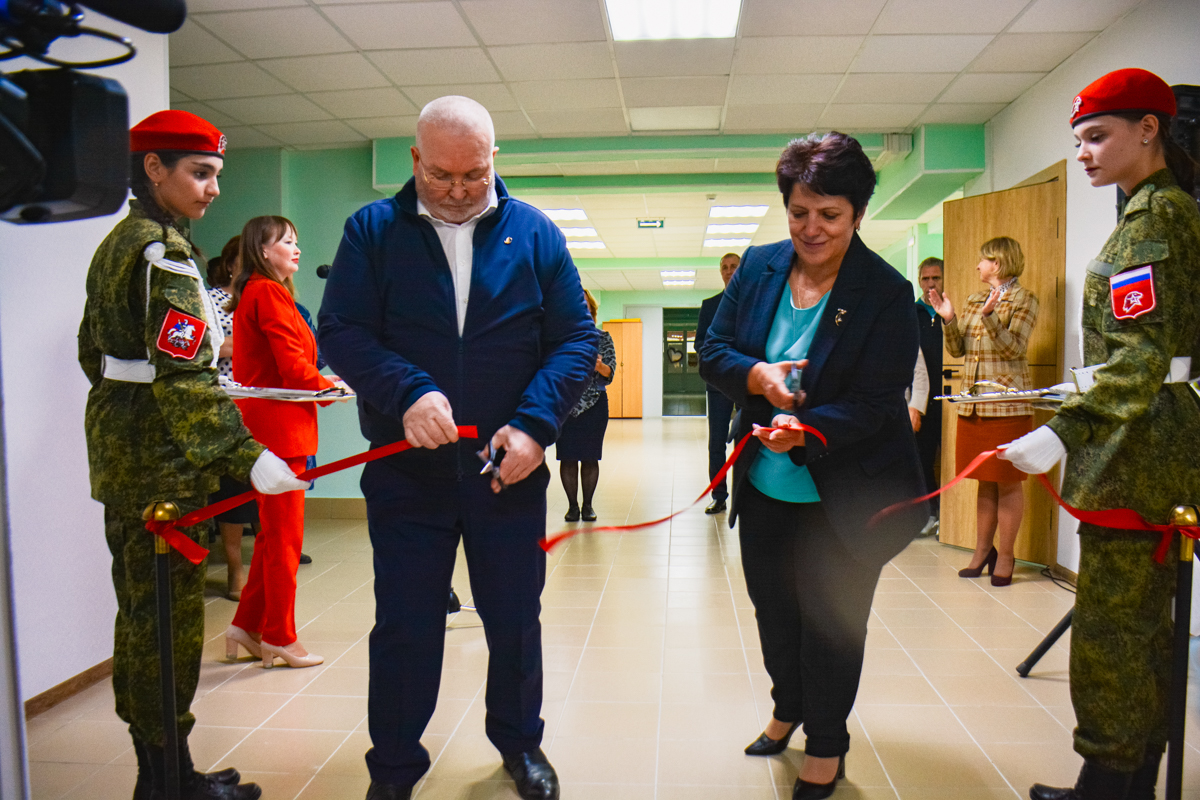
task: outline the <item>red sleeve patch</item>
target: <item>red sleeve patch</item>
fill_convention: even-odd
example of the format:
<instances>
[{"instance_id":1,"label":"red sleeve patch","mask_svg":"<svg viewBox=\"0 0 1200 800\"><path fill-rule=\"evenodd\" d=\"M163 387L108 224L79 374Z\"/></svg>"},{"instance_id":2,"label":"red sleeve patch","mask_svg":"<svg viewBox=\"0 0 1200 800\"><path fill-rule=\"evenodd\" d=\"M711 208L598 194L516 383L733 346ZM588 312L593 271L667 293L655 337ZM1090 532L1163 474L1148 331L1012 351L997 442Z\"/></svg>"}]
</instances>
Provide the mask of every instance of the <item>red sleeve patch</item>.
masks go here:
<instances>
[{"instance_id":1,"label":"red sleeve patch","mask_svg":"<svg viewBox=\"0 0 1200 800\"><path fill-rule=\"evenodd\" d=\"M199 351L207 326L205 322L172 308L165 319L157 340L157 348L173 357L189 360L195 358Z\"/></svg>"},{"instance_id":2,"label":"red sleeve patch","mask_svg":"<svg viewBox=\"0 0 1200 800\"><path fill-rule=\"evenodd\" d=\"M1140 267L1117 274L1110 277L1110 294L1112 309L1115 317L1120 320L1136 318L1153 310L1156 306L1152 265L1145 265Z\"/></svg>"}]
</instances>

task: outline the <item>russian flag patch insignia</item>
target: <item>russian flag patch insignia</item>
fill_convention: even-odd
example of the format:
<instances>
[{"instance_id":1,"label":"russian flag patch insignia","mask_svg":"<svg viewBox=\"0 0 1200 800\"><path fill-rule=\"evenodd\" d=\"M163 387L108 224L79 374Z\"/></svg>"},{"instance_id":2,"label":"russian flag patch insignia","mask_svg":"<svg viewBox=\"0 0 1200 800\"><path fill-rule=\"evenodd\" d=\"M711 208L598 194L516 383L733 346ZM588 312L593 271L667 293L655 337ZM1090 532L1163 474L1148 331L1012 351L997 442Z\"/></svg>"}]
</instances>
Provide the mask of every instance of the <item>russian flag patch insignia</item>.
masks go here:
<instances>
[{"instance_id":1,"label":"russian flag patch insignia","mask_svg":"<svg viewBox=\"0 0 1200 800\"><path fill-rule=\"evenodd\" d=\"M1111 303L1114 316L1118 319L1134 319L1153 310L1156 306L1152 265L1146 265L1114 275L1109 278Z\"/></svg>"}]
</instances>

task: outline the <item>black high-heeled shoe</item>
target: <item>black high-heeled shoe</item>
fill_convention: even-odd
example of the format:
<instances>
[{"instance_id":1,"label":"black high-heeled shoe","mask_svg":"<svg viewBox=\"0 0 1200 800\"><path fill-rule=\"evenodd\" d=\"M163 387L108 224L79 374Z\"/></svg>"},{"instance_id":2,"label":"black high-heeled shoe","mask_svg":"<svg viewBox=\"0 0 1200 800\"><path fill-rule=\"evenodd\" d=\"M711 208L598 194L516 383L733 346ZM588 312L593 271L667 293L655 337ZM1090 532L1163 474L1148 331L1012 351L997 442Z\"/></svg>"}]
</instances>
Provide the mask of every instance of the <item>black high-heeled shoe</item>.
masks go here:
<instances>
[{"instance_id":1,"label":"black high-heeled shoe","mask_svg":"<svg viewBox=\"0 0 1200 800\"><path fill-rule=\"evenodd\" d=\"M798 721L793 723L783 737L777 740L770 737L764 732L753 742L744 749L745 754L753 756L767 756L778 755L787 749L790 739L801 723Z\"/></svg>"},{"instance_id":2,"label":"black high-heeled shoe","mask_svg":"<svg viewBox=\"0 0 1200 800\"><path fill-rule=\"evenodd\" d=\"M838 781L845 778L845 754L839 757L838 770L833 781L825 784L819 784L797 779L793 789L792 800L823 800L830 797L834 793Z\"/></svg>"},{"instance_id":3,"label":"black high-heeled shoe","mask_svg":"<svg viewBox=\"0 0 1200 800\"><path fill-rule=\"evenodd\" d=\"M959 578L977 578L981 576L985 567L988 569L989 575L994 575L994 570L998 557L998 552L993 545L984 561L978 568L963 568L958 571Z\"/></svg>"}]
</instances>

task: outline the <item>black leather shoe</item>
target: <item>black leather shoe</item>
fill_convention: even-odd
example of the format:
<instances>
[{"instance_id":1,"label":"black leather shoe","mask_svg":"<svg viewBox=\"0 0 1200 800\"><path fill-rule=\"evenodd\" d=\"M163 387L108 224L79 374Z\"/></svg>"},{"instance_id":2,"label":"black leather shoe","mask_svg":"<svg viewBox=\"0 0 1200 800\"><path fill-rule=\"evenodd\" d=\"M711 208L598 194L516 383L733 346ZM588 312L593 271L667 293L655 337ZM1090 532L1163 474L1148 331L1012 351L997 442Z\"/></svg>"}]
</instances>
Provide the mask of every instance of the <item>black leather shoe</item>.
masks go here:
<instances>
[{"instance_id":1,"label":"black leather shoe","mask_svg":"<svg viewBox=\"0 0 1200 800\"><path fill-rule=\"evenodd\" d=\"M823 800L830 797L836 789L838 781L845 778L845 755L839 757L838 770L833 781L825 784L819 784L797 779L794 785L792 796L792 800Z\"/></svg>"},{"instance_id":2,"label":"black leather shoe","mask_svg":"<svg viewBox=\"0 0 1200 800\"><path fill-rule=\"evenodd\" d=\"M582 506L581 515L582 520L588 522L592 522L597 520L597 515L591 506L586 504Z\"/></svg>"},{"instance_id":3,"label":"black leather shoe","mask_svg":"<svg viewBox=\"0 0 1200 800\"><path fill-rule=\"evenodd\" d=\"M379 782L372 780L368 789L366 796L366 800L410 800L412 791L412 787L404 787L399 785Z\"/></svg>"},{"instance_id":4,"label":"black leather shoe","mask_svg":"<svg viewBox=\"0 0 1200 800\"><path fill-rule=\"evenodd\" d=\"M570 506L564 517L564 521L569 522L576 522L580 520L580 509L576 506Z\"/></svg>"},{"instance_id":5,"label":"black leather shoe","mask_svg":"<svg viewBox=\"0 0 1200 800\"><path fill-rule=\"evenodd\" d=\"M312 559L309 555L302 553L298 562L303 565L310 564L312 563Z\"/></svg>"},{"instance_id":6,"label":"black leather shoe","mask_svg":"<svg viewBox=\"0 0 1200 800\"><path fill-rule=\"evenodd\" d=\"M532 751L511 755L503 755L504 767L514 781L519 796L524 800L559 800L559 786L557 774L540 748Z\"/></svg>"},{"instance_id":7,"label":"black leather shoe","mask_svg":"<svg viewBox=\"0 0 1200 800\"><path fill-rule=\"evenodd\" d=\"M705 509L705 514L713 515L725 512L727 509L727 505L726 500L722 499L720 500L713 500Z\"/></svg>"},{"instance_id":8,"label":"black leather shoe","mask_svg":"<svg viewBox=\"0 0 1200 800\"><path fill-rule=\"evenodd\" d=\"M1035 783L1029 793L1031 800L1125 800L1133 776L1132 773L1114 771L1085 761L1074 788L1057 788Z\"/></svg>"},{"instance_id":9,"label":"black leather shoe","mask_svg":"<svg viewBox=\"0 0 1200 800\"><path fill-rule=\"evenodd\" d=\"M786 750L793 734L799 726L801 722L794 722L784 736L777 740L770 737L764 732L753 742L744 749L745 754L753 756L767 756L778 755Z\"/></svg>"}]
</instances>

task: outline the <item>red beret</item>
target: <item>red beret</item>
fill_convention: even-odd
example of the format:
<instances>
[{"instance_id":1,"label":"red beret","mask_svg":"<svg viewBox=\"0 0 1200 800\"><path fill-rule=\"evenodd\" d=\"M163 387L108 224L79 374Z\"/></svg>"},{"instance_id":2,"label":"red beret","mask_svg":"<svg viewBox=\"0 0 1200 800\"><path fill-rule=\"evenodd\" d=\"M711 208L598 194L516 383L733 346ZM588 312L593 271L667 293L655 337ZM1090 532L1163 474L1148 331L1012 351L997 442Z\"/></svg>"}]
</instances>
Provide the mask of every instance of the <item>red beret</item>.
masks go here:
<instances>
[{"instance_id":1,"label":"red beret","mask_svg":"<svg viewBox=\"0 0 1200 800\"><path fill-rule=\"evenodd\" d=\"M1176 114L1176 99L1170 87L1158 75L1142 69L1128 68L1108 73L1085 88L1074 100L1070 122L1072 127L1080 121L1094 116L1129 111L1164 114L1170 118Z\"/></svg>"},{"instance_id":2,"label":"red beret","mask_svg":"<svg viewBox=\"0 0 1200 800\"><path fill-rule=\"evenodd\" d=\"M198 116L182 110L171 109L158 112L147 117L132 128L130 134L130 152L137 153L156 151L184 151L192 153L224 156L227 142L226 137L212 124Z\"/></svg>"}]
</instances>

